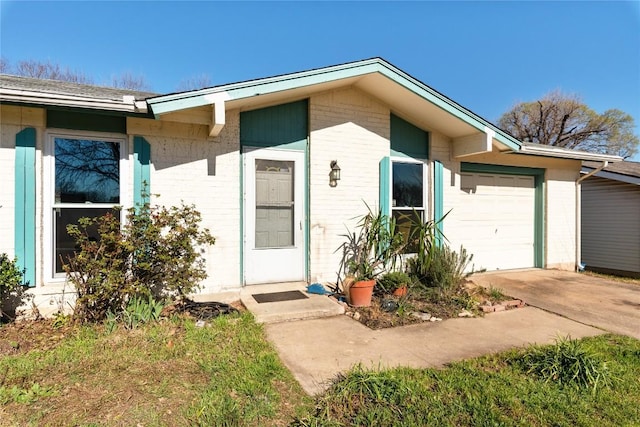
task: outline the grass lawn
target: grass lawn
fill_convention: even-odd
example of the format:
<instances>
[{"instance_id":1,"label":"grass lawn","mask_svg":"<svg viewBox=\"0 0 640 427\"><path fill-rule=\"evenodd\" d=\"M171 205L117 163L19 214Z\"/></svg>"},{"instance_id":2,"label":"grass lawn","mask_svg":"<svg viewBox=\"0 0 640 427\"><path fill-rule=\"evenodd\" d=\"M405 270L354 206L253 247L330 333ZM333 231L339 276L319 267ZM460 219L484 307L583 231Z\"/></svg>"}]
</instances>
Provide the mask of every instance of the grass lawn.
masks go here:
<instances>
[{"instance_id":1,"label":"grass lawn","mask_svg":"<svg viewBox=\"0 0 640 427\"><path fill-rule=\"evenodd\" d=\"M172 319L131 330L118 329L110 332L103 326L85 327L53 330L50 322L32 325L24 324L21 331L7 343L4 329L16 326L0 326L0 348L6 348L0 359L0 424L4 426L49 425L162 426L287 425L308 400L301 388L282 364L274 350L266 340L261 326L256 324L249 313L217 318L210 326L197 328L192 320ZM17 347L15 356L5 350L8 345ZM33 346L29 352L20 351L21 346ZM21 345L22 337L31 337ZM41 328L34 332L29 328Z\"/></svg>"},{"instance_id":2,"label":"grass lawn","mask_svg":"<svg viewBox=\"0 0 640 427\"><path fill-rule=\"evenodd\" d=\"M51 321L0 327L0 424L10 426L42 425L169 426L202 425L210 426L239 425L245 426L300 425L332 426L369 425L463 425L572 425L597 426L640 425L640 341L625 337L608 335L583 340L584 345L600 360L606 361L612 380L611 386L594 391L543 381L525 373L522 368L509 362L521 354L520 350L452 364L444 369L396 369L377 372L355 368L315 401L307 396L284 367L272 347L266 340L262 327L254 322L249 313L218 318L203 329L196 327L192 321L176 318L130 330L118 329L111 331L104 326L53 328Z\"/></svg>"}]
</instances>

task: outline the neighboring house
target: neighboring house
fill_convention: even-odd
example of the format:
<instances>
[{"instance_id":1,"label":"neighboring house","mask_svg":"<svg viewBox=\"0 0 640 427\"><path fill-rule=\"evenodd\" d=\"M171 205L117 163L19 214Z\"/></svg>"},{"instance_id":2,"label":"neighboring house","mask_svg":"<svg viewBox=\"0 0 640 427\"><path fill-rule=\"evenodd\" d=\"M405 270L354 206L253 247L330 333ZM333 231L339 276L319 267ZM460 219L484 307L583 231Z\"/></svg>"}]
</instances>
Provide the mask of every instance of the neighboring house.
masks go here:
<instances>
[{"instance_id":1,"label":"neighboring house","mask_svg":"<svg viewBox=\"0 0 640 427\"><path fill-rule=\"evenodd\" d=\"M156 204L193 203L202 214L204 224L218 240L206 251L208 279L203 282L203 294L237 289L248 284L293 281L335 281L340 257L336 251L345 232L369 206L395 216L415 209L426 219L446 219L439 224L453 249L463 245L474 257L475 267L491 270L535 267L573 269L576 265L577 181L583 160L616 161L620 158L523 143L382 59L373 59L188 92L157 96L89 86L2 75L0 87L1 119L0 170L3 186L0 196L0 251L17 256L40 306L52 305L66 286L58 256L74 250L64 226L83 216L101 214L116 205L131 206L140 199L145 180ZM334 160L341 169L341 179L332 186L328 177Z\"/></svg>"},{"instance_id":2,"label":"neighboring house","mask_svg":"<svg viewBox=\"0 0 640 427\"><path fill-rule=\"evenodd\" d=\"M605 273L613 273L640 277L640 163L626 161L612 164L598 171L600 165L596 162L583 162L582 174L595 172L582 181L581 186L582 209L581 220L581 261L588 269Z\"/></svg>"}]
</instances>

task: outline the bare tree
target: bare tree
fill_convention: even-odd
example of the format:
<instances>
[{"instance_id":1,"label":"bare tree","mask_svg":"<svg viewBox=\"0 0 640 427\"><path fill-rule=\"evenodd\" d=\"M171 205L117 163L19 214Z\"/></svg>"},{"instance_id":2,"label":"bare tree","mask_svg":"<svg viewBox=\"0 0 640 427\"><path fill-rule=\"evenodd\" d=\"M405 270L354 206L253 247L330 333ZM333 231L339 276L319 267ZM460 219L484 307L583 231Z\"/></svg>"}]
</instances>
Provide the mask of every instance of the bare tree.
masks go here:
<instances>
[{"instance_id":1,"label":"bare tree","mask_svg":"<svg viewBox=\"0 0 640 427\"><path fill-rule=\"evenodd\" d=\"M210 76L206 74L200 74L182 80L176 89L179 92L202 89L213 86Z\"/></svg>"},{"instance_id":2,"label":"bare tree","mask_svg":"<svg viewBox=\"0 0 640 427\"><path fill-rule=\"evenodd\" d=\"M563 94L557 90L546 95L542 99L532 102L524 102L516 105L499 119L498 125L520 140L561 147L599 153L614 154L627 158L632 156L637 152L640 141L638 136L634 134L634 121L632 116L617 109L611 109L599 114L584 104L578 96Z\"/></svg>"},{"instance_id":3,"label":"bare tree","mask_svg":"<svg viewBox=\"0 0 640 427\"><path fill-rule=\"evenodd\" d=\"M81 72L71 70L67 67L63 68L49 61L46 62L33 60L25 60L17 62L15 71L17 75L42 79L58 80L76 83L90 84L94 81Z\"/></svg>"},{"instance_id":4,"label":"bare tree","mask_svg":"<svg viewBox=\"0 0 640 427\"><path fill-rule=\"evenodd\" d=\"M145 77L141 75L136 76L129 72L126 72L118 76L113 76L110 86L117 88L142 91L146 91L150 90L150 88L146 81Z\"/></svg>"},{"instance_id":5,"label":"bare tree","mask_svg":"<svg viewBox=\"0 0 640 427\"><path fill-rule=\"evenodd\" d=\"M0 57L0 73L1 73L5 74L10 72L11 68L11 66L8 60L7 61L4 57Z\"/></svg>"},{"instance_id":6,"label":"bare tree","mask_svg":"<svg viewBox=\"0 0 640 427\"><path fill-rule=\"evenodd\" d=\"M16 75L41 79L46 79L85 84L94 84L93 79L80 72L71 70L67 67L62 67L58 64L49 61L27 60L20 61L16 64L15 69L11 66L10 62L4 58L0 58L0 73L15 73ZM105 85L116 88L144 91L149 91L150 87L143 76L136 76L128 72L118 75L114 75L110 82Z\"/></svg>"}]
</instances>

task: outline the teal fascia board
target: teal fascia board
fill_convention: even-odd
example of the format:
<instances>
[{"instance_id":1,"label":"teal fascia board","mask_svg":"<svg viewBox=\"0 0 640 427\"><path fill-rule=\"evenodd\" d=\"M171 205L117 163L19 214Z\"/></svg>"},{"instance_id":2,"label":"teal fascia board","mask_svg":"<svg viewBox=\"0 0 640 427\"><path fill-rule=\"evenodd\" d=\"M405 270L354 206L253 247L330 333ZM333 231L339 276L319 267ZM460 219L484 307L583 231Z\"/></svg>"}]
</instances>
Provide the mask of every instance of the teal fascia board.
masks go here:
<instances>
[{"instance_id":1,"label":"teal fascia board","mask_svg":"<svg viewBox=\"0 0 640 427\"><path fill-rule=\"evenodd\" d=\"M535 207L534 218L534 266L537 268L544 268L545 238L544 232L545 228L545 218L544 214L545 210L545 169L541 168L519 167L487 164L465 163L461 163L461 172L472 173L484 173L510 175L514 175L533 176L535 189L534 198Z\"/></svg>"},{"instance_id":2,"label":"teal fascia board","mask_svg":"<svg viewBox=\"0 0 640 427\"><path fill-rule=\"evenodd\" d=\"M366 60L285 75L210 88L197 91L169 95L148 99L147 102L156 117L162 114L212 104L212 98L216 96L228 101L258 96L350 78L362 76L368 74L379 73L477 129L484 132L486 126L495 132L495 139L512 149L518 151L521 145L519 141L485 120L387 62L379 58L375 58Z\"/></svg>"},{"instance_id":3,"label":"teal fascia board","mask_svg":"<svg viewBox=\"0 0 640 427\"><path fill-rule=\"evenodd\" d=\"M441 247L443 243L444 230L443 223L443 214L444 210L443 207L444 203L443 199L444 187L444 168L442 163L438 161L434 161L434 220L436 231L436 246Z\"/></svg>"},{"instance_id":4,"label":"teal fascia board","mask_svg":"<svg viewBox=\"0 0 640 427\"><path fill-rule=\"evenodd\" d=\"M150 179L150 167L151 161L150 144L142 136L134 136L134 206L138 207L142 206L150 201L151 184Z\"/></svg>"},{"instance_id":5,"label":"teal fascia board","mask_svg":"<svg viewBox=\"0 0 640 427\"><path fill-rule=\"evenodd\" d=\"M391 216L391 205L390 201L391 195L391 162L389 157L384 157L379 164L379 198L380 212L384 215Z\"/></svg>"},{"instance_id":6,"label":"teal fascia board","mask_svg":"<svg viewBox=\"0 0 640 427\"><path fill-rule=\"evenodd\" d=\"M15 218L14 252L17 259L17 265L20 270L24 271L23 284L33 287L37 281L35 272L36 266L35 254L36 236L35 230L36 210L36 178L35 170L36 132L35 128L25 128L16 135L15 150L15 208L14 212Z\"/></svg>"}]
</instances>

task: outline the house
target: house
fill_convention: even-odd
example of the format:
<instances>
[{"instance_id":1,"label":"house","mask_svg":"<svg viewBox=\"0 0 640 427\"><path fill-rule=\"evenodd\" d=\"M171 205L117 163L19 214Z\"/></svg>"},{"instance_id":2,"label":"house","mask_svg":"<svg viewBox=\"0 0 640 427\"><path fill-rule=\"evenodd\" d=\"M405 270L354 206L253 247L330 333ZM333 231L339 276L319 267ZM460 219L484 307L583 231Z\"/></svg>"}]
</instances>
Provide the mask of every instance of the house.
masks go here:
<instances>
[{"instance_id":1,"label":"house","mask_svg":"<svg viewBox=\"0 0 640 427\"><path fill-rule=\"evenodd\" d=\"M425 219L446 219L438 224L452 248L463 246L473 255L476 269L554 268L575 269L577 257L577 182L583 160L614 162L620 158L522 143L494 125L382 59L372 59L175 94L156 95L2 75L0 90L1 133L0 158L3 188L0 198L0 251L16 255L36 296L36 304L45 307L58 301L67 288L58 256L74 250L64 227L82 216L101 214L116 205L131 206L141 199L145 181L154 195L152 202L167 205L194 203L217 240L206 252L208 279L203 282L203 294L239 290L243 285L295 281L335 281L340 257L335 251L342 242L342 235L369 206L397 217L414 209ZM330 181L329 173L336 165L341 171L340 181ZM84 175L72 166L77 161L90 171ZM100 169L91 152L102 157Z\"/></svg>"},{"instance_id":2,"label":"house","mask_svg":"<svg viewBox=\"0 0 640 427\"><path fill-rule=\"evenodd\" d=\"M581 184L582 211L581 216L581 260L588 270L640 277L640 162L625 161L611 164L602 169L600 163L587 161L583 163L582 173L585 178Z\"/></svg>"}]
</instances>

